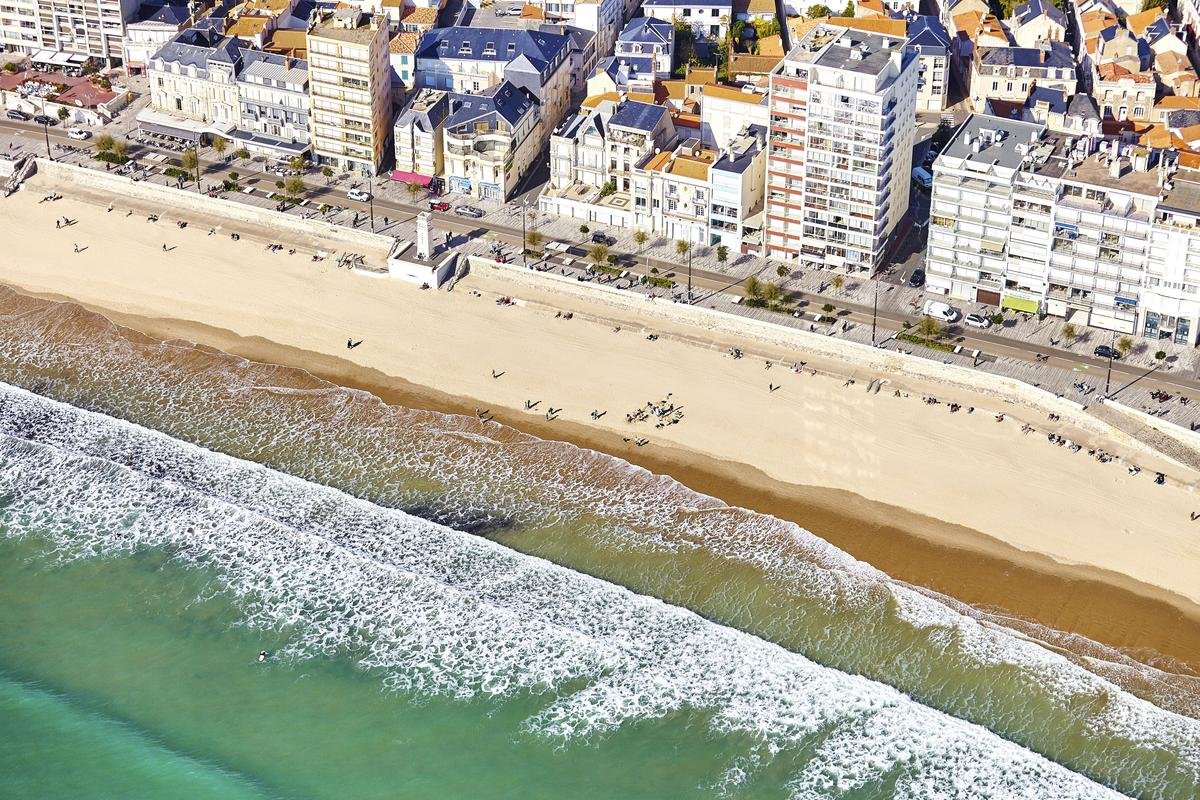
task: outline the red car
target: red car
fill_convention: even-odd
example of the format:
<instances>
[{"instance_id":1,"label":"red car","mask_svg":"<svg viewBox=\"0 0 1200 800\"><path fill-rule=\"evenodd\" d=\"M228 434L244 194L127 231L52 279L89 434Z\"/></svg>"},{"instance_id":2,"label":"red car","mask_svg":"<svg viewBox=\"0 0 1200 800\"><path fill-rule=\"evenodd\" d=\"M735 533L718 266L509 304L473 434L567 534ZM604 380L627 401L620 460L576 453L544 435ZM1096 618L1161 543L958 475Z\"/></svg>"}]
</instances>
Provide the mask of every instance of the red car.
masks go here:
<instances>
[{"instance_id":1,"label":"red car","mask_svg":"<svg viewBox=\"0 0 1200 800\"><path fill-rule=\"evenodd\" d=\"M450 203L443 201L431 201L429 205L430 210L444 212L450 210Z\"/></svg>"}]
</instances>

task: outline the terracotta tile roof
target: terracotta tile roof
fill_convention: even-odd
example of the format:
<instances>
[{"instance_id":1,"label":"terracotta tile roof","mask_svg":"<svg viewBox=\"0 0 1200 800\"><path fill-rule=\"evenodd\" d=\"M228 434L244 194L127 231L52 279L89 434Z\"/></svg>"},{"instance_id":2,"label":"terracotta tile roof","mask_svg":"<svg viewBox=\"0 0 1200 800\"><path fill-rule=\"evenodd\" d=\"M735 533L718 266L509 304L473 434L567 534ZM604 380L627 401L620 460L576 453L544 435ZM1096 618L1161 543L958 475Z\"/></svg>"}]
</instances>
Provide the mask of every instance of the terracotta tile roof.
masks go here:
<instances>
[{"instance_id":1,"label":"terracotta tile roof","mask_svg":"<svg viewBox=\"0 0 1200 800\"><path fill-rule=\"evenodd\" d=\"M1107 62L1102 64L1097 68L1097 72L1100 79L1106 81L1115 81L1129 79L1136 83L1153 83L1153 77L1145 73L1134 73L1124 67L1119 65L1114 62Z\"/></svg>"},{"instance_id":2,"label":"terracotta tile roof","mask_svg":"<svg viewBox=\"0 0 1200 800\"><path fill-rule=\"evenodd\" d=\"M254 16L246 15L235 20L226 30L226 35L241 37L251 37L263 32L268 23L268 17L262 16Z\"/></svg>"},{"instance_id":3,"label":"terracotta tile roof","mask_svg":"<svg viewBox=\"0 0 1200 800\"><path fill-rule=\"evenodd\" d=\"M793 17L786 20L791 34L791 41L796 42L803 38L808 32L817 26L825 22L827 18L819 18L806 19L798 17Z\"/></svg>"},{"instance_id":4,"label":"terracotta tile roof","mask_svg":"<svg viewBox=\"0 0 1200 800\"><path fill-rule=\"evenodd\" d=\"M774 0L735 0L732 4L732 10L735 15L743 13L754 14L772 14L776 13L776 8Z\"/></svg>"},{"instance_id":5,"label":"terracotta tile roof","mask_svg":"<svg viewBox=\"0 0 1200 800\"><path fill-rule=\"evenodd\" d=\"M758 39L758 55L767 56L777 55L781 57L785 55L781 35L777 34Z\"/></svg>"},{"instance_id":6,"label":"terracotta tile roof","mask_svg":"<svg viewBox=\"0 0 1200 800\"><path fill-rule=\"evenodd\" d=\"M1200 147L1200 124L1179 129L1178 134L1180 138L1188 144L1188 150L1196 147Z\"/></svg>"},{"instance_id":7,"label":"terracotta tile roof","mask_svg":"<svg viewBox=\"0 0 1200 800\"><path fill-rule=\"evenodd\" d=\"M882 16L886 16L887 12L883 4L882 0L858 0L857 5L857 9L862 9L870 13Z\"/></svg>"},{"instance_id":8,"label":"terracotta tile roof","mask_svg":"<svg viewBox=\"0 0 1200 800\"><path fill-rule=\"evenodd\" d=\"M1140 37L1147 27L1164 14L1161 9L1152 8L1136 14L1131 15L1126 18L1126 27L1136 35Z\"/></svg>"},{"instance_id":9,"label":"terracotta tile roof","mask_svg":"<svg viewBox=\"0 0 1200 800\"><path fill-rule=\"evenodd\" d=\"M395 54L415 53L421 39L421 34L414 32L404 31L400 31L393 36L389 43L389 52Z\"/></svg>"},{"instance_id":10,"label":"terracotta tile roof","mask_svg":"<svg viewBox=\"0 0 1200 800\"><path fill-rule=\"evenodd\" d=\"M263 50L300 59L307 59L307 40L306 31L301 29L275 29L264 43Z\"/></svg>"},{"instance_id":11,"label":"terracotta tile roof","mask_svg":"<svg viewBox=\"0 0 1200 800\"><path fill-rule=\"evenodd\" d=\"M861 18L839 17L834 16L827 21L831 24L858 30L892 36L905 37L907 33L907 25L905 21L896 19L872 17Z\"/></svg>"},{"instance_id":12,"label":"terracotta tile roof","mask_svg":"<svg viewBox=\"0 0 1200 800\"><path fill-rule=\"evenodd\" d=\"M711 97L745 103L751 105L761 105L764 95L758 93L744 92L737 88L710 83L702 86L702 93L704 97Z\"/></svg>"},{"instance_id":13,"label":"terracotta tile roof","mask_svg":"<svg viewBox=\"0 0 1200 800\"><path fill-rule=\"evenodd\" d=\"M436 25L438 16L438 9L429 7L413 7L401 17L401 23L405 24L422 25Z\"/></svg>"},{"instance_id":14,"label":"terracotta tile roof","mask_svg":"<svg viewBox=\"0 0 1200 800\"><path fill-rule=\"evenodd\" d=\"M1155 108L1163 108L1172 110L1181 109L1191 109L1200 110L1200 98L1193 97L1171 96L1165 96L1155 104Z\"/></svg>"},{"instance_id":15,"label":"terracotta tile roof","mask_svg":"<svg viewBox=\"0 0 1200 800\"><path fill-rule=\"evenodd\" d=\"M694 113L679 113L674 115L673 120L677 127L686 127L699 129L701 126L701 120L699 115Z\"/></svg>"},{"instance_id":16,"label":"terracotta tile roof","mask_svg":"<svg viewBox=\"0 0 1200 800\"><path fill-rule=\"evenodd\" d=\"M601 103L605 101L620 102L620 97L619 92L606 92L593 95L586 97L581 103L582 108L594 109Z\"/></svg>"},{"instance_id":17,"label":"terracotta tile roof","mask_svg":"<svg viewBox=\"0 0 1200 800\"><path fill-rule=\"evenodd\" d=\"M701 84L708 82L715 82L716 78L716 68L690 67L686 70L685 83L690 85Z\"/></svg>"},{"instance_id":18,"label":"terracotta tile roof","mask_svg":"<svg viewBox=\"0 0 1200 800\"><path fill-rule=\"evenodd\" d=\"M1093 10L1082 15L1082 22L1085 35L1097 34L1102 30L1118 23L1117 17L1110 12L1103 10Z\"/></svg>"},{"instance_id":19,"label":"terracotta tile roof","mask_svg":"<svg viewBox=\"0 0 1200 800\"><path fill-rule=\"evenodd\" d=\"M684 80L673 79L675 80L659 80L654 83L656 97L660 96L660 91L665 94L661 95L663 99L682 100L686 95L686 85Z\"/></svg>"},{"instance_id":20,"label":"terracotta tile roof","mask_svg":"<svg viewBox=\"0 0 1200 800\"><path fill-rule=\"evenodd\" d=\"M768 75L785 57L781 55L756 55L740 53L736 53L731 56L729 70L730 76L743 75Z\"/></svg>"},{"instance_id":21,"label":"terracotta tile roof","mask_svg":"<svg viewBox=\"0 0 1200 800\"><path fill-rule=\"evenodd\" d=\"M526 19L532 19L545 20L545 15L544 11L541 7L529 4L525 4L522 8L522 12L519 18Z\"/></svg>"},{"instance_id":22,"label":"terracotta tile roof","mask_svg":"<svg viewBox=\"0 0 1200 800\"><path fill-rule=\"evenodd\" d=\"M672 157L672 153L668 152L662 152L656 154L645 164L644 169L647 171L661 171L664 164Z\"/></svg>"}]
</instances>

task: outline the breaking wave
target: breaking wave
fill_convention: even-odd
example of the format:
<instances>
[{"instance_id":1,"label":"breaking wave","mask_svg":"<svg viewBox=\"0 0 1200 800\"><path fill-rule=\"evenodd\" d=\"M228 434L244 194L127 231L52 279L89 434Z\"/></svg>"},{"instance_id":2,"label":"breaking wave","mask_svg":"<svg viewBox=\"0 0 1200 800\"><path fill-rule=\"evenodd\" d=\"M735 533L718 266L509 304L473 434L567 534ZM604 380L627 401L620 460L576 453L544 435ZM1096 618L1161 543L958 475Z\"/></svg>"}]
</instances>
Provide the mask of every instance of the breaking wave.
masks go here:
<instances>
[{"instance_id":1,"label":"breaking wave","mask_svg":"<svg viewBox=\"0 0 1200 800\"><path fill-rule=\"evenodd\" d=\"M156 432L0 385L0 527L11 536L38 535L63 559L123 556L145 548L161 549L182 564L211 570L223 591L235 594L246 624L290 632L292 659L348 654L398 692L459 697L524 693L545 697L544 707L524 723L530 731L549 737L595 737L631 721L659 718L684 709L707 712L713 733L751 735L769 754L802 751L808 754L788 785L794 798L824 798L884 786L889 797L1096 798L1117 796L1115 792L981 728L915 702L889 686L812 663L801 655L659 601L461 532L242 460L207 451ZM754 764L729 764L731 779ZM902 603L922 604L919 596L898 594Z\"/></svg>"}]
</instances>

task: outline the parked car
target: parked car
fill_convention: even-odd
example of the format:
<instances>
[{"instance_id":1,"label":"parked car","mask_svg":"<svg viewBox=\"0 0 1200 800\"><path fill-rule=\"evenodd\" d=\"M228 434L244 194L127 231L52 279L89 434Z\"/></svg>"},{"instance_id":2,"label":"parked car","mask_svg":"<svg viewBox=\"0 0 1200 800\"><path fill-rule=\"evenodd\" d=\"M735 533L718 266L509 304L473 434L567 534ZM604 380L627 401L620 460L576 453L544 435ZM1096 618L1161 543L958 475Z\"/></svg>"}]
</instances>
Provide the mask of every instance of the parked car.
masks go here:
<instances>
[{"instance_id":1,"label":"parked car","mask_svg":"<svg viewBox=\"0 0 1200 800\"><path fill-rule=\"evenodd\" d=\"M33 120L36 124L47 126L53 126L58 124L58 120L43 114L39 114L34 117Z\"/></svg>"},{"instance_id":2,"label":"parked car","mask_svg":"<svg viewBox=\"0 0 1200 800\"><path fill-rule=\"evenodd\" d=\"M596 232L591 235L591 240L593 243L600 244L607 246L613 246L616 242L616 238L601 232Z\"/></svg>"},{"instance_id":3,"label":"parked car","mask_svg":"<svg viewBox=\"0 0 1200 800\"><path fill-rule=\"evenodd\" d=\"M347 198L353 201L366 202L371 200L371 194L365 190L359 189L352 189L347 192Z\"/></svg>"},{"instance_id":4,"label":"parked car","mask_svg":"<svg viewBox=\"0 0 1200 800\"><path fill-rule=\"evenodd\" d=\"M29 115L19 110L11 109L7 111L6 115L8 119L20 121L29 121L30 117Z\"/></svg>"},{"instance_id":5,"label":"parked car","mask_svg":"<svg viewBox=\"0 0 1200 800\"><path fill-rule=\"evenodd\" d=\"M964 319L965 324L971 327L984 329L989 328L992 324L991 320L986 316L979 314L969 314Z\"/></svg>"},{"instance_id":6,"label":"parked car","mask_svg":"<svg viewBox=\"0 0 1200 800\"><path fill-rule=\"evenodd\" d=\"M925 304L923 310L923 314L927 316L933 317L947 323L953 323L959 319L960 313L946 303L934 300L928 300Z\"/></svg>"},{"instance_id":7,"label":"parked car","mask_svg":"<svg viewBox=\"0 0 1200 800\"><path fill-rule=\"evenodd\" d=\"M1115 348L1105 345L1099 345L1094 350L1094 355L1099 358L1106 358L1116 360L1121 358L1120 352Z\"/></svg>"},{"instance_id":8,"label":"parked car","mask_svg":"<svg viewBox=\"0 0 1200 800\"><path fill-rule=\"evenodd\" d=\"M465 216L477 219L484 216L484 211L476 207L467 205L461 205L454 208L454 213Z\"/></svg>"},{"instance_id":9,"label":"parked car","mask_svg":"<svg viewBox=\"0 0 1200 800\"><path fill-rule=\"evenodd\" d=\"M509 7L506 11L502 12L508 16L520 16L523 12L523 7L519 5Z\"/></svg>"},{"instance_id":10,"label":"parked car","mask_svg":"<svg viewBox=\"0 0 1200 800\"><path fill-rule=\"evenodd\" d=\"M451 207L449 203L444 201L430 201L429 206L430 210L442 212L449 211Z\"/></svg>"},{"instance_id":11,"label":"parked car","mask_svg":"<svg viewBox=\"0 0 1200 800\"><path fill-rule=\"evenodd\" d=\"M917 288L925 284L926 276L925 271L919 268L914 270L908 282L910 287Z\"/></svg>"},{"instance_id":12,"label":"parked car","mask_svg":"<svg viewBox=\"0 0 1200 800\"><path fill-rule=\"evenodd\" d=\"M76 127L72 127L67 130L68 137L75 140L85 140L91 137L91 132L85 129Z\"/></svg>"}]
</instances>

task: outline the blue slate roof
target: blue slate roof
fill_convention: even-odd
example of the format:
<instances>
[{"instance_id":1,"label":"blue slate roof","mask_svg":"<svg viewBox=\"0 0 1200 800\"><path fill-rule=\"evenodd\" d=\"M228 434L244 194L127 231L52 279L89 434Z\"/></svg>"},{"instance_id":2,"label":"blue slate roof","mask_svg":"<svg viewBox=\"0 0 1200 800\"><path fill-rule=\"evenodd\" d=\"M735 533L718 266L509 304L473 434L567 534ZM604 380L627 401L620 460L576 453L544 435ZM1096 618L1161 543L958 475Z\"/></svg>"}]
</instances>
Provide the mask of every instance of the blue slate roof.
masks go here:
<instances>
[{"instance_id":1,"label":"blue slate roof","mask_svg":"<svg viewBox=\"0 0 1200 800\"><path fill-rule=\"evenodd\" d=\"M239 41L234 37L225 37L220 32L205 28L190 28L180 33L157 52L152 58L178 64L182 67L194 67L200 77L206 77L209 61L223 61L227 63L235 63L239 57Z\"/></svg>"},{"instance_id":2,"label":"blue slate roof","mask_svg":"<svg viewBox=\"0 0 1200 800\"><path fill-rule=\"evenodd\" d=\"M639 17L630 21L618 36L618 41L657 44L668 44L674 41L674 26L668 21L647 17Z\"/></svg>"},{"instance_id":3,"label":"blue slate roof","mask_svg":"<svg viewBox=\"0 0 1200 800\"><path fill-rule=\"evenodd\" d=\"M557 59L564 58L570 41L569 36L553 33L515 28L483 28L454 26L434 29L426 33L422 39L416 54L418 58L453 60L485 60L509 62L523 55L540 72Z\"/></svg>"},{"instance_id":4,"label":"blue slate roof","mask_svg":"<svg viewBox=\"0 0 1200 800\"><path fill-rule=\"evenodd\" d=\"M479 95L451 94L451 111L445 120L445 127L451 128L470 123L487 122L504 122L509 127L514 127L537 103L527 91L514 85L507 80L484 91Z\"/></svg>"},{"instance_id":5,"label":"blue slate roof","mask_svg":"<svg viewBox=\"0 0 1200 800\"><path fill-rule=\"evenodd\" d=\"M1093 99L1090 95L1083 93L1078 93L1071 98L1067 111L1068 115L1074 117L1100 119L1098 110Z\"/></svg>"},{"instance_id":6,"label":"blue slate roof","mask_svg":"<svg viewBox=\"0 0 1200 800\"><path fill-rule=\"evenodd\" d=\"M679 9L701 7L707 8L712 7L732 8L732 0L644 0L643 6L647 7L666 8L677 8Z\"/></svg>"},{"instance_id":7,"label":"blue slate roof","mask_svg":"<svg viewBox=\"0 0 1200 800\"><path fill-rule=\"evenodd\" d=\"M653 131L662 118L670 114L665 107L636 101L625 101L617 109L610 119L608 124L648 132Z\"/></svg>"},{"instance_id":8,"label":"blue slate roof","mask_svg":"<svg viewBox=\"0 0 1200 800\"><path fill-rule=\"evenodd\" d=\"M1070 69L1074 68L1074 58L1070 47L1063 42L1050 42L1048 48L1034 47L1003 47L981 48L979 57L982 64L989 66L1003 66L1012 65L1017 67Z\"/></svg>"},{"instance_id":9,"label":"blue slate roof","mask_svg":"<svg viewBox=\"0 0 1200 800\"><path fill-rule=\"evenodd\" d=\"M139 8L136 22L157 22L169 25L178 26L186 22L190 15L185 4L153 3L144 3Z\"/></svg>"},{"instance_id":10,"label":"blue slate roof","mask_svg":"<svg viewBox=\"0 0 1200 800\"><path fill-rule=\"evenodd\" d=\"M1171 129L1188 128L1196 125L1200 125L1200 111L1187 109L1167 111L1166 118L1167 127Z\"/></svg>"},{"instance_id":11,"label":"blue slate roof","mask_svg":"<svg viewBox=\"0 0 1200 800\"><path fill-rule=\"evenodd\" d=\"M604 72L619 86L640 75L649 75L652 79L655 73L653 58L648 57L618 56L609 56L599 62L596 68L596 73Z\"/></svg>"},{"instance_id":12,"label":"blue slate roof","mask_svg":"<svg viewBox=\"0 0 1200 800\"><path fill-rule=\"evenodd\" d=\"M1063 91L1047 87L1035 86L1031 91L1026 103L1026 107L1032 107L1040 103L1048 104L1049 113L1061 114L1066 112L1068 106L1067 97Z\"/></svg>"},{"instance_id":13,"label":"blue slate roof","mask_svg":"<svg viewBox=\"0 0 1200 800\"><path fill-rule=\"evenodd\" d=\"M950 38L944 26L938 18L934 16L913 15L908 21L907 27L908 45L921 50L933 50L949 48Z\"/></svg>"},{"instance_id":14,"label":"blue slate roof","mask_svg":"<svg viewBox=\"0 0 1200 800\"><path fill-rule=\"evenodd\" d=\"M1047 0L1028 0L1028 2L1018 6L1013 11L1013 17L1018 21L1019 25L1024 25L1044 15L1065 28L1067 24L1067 20L1065 14Z\"/></svg>"},{"instance_id":15,"label":"blue slate roof","mask_svg":"<svg viewBox=\"0 0 1200 800\"><path fill-rule=\"evenodd\" d=\"M1165 36L1169 35L1173 32L1170 24L1164 17L1160 17L1147 26L1143 33L1143 39L1150 43L1154 43Z\"/></svg>"}]
</instances>

